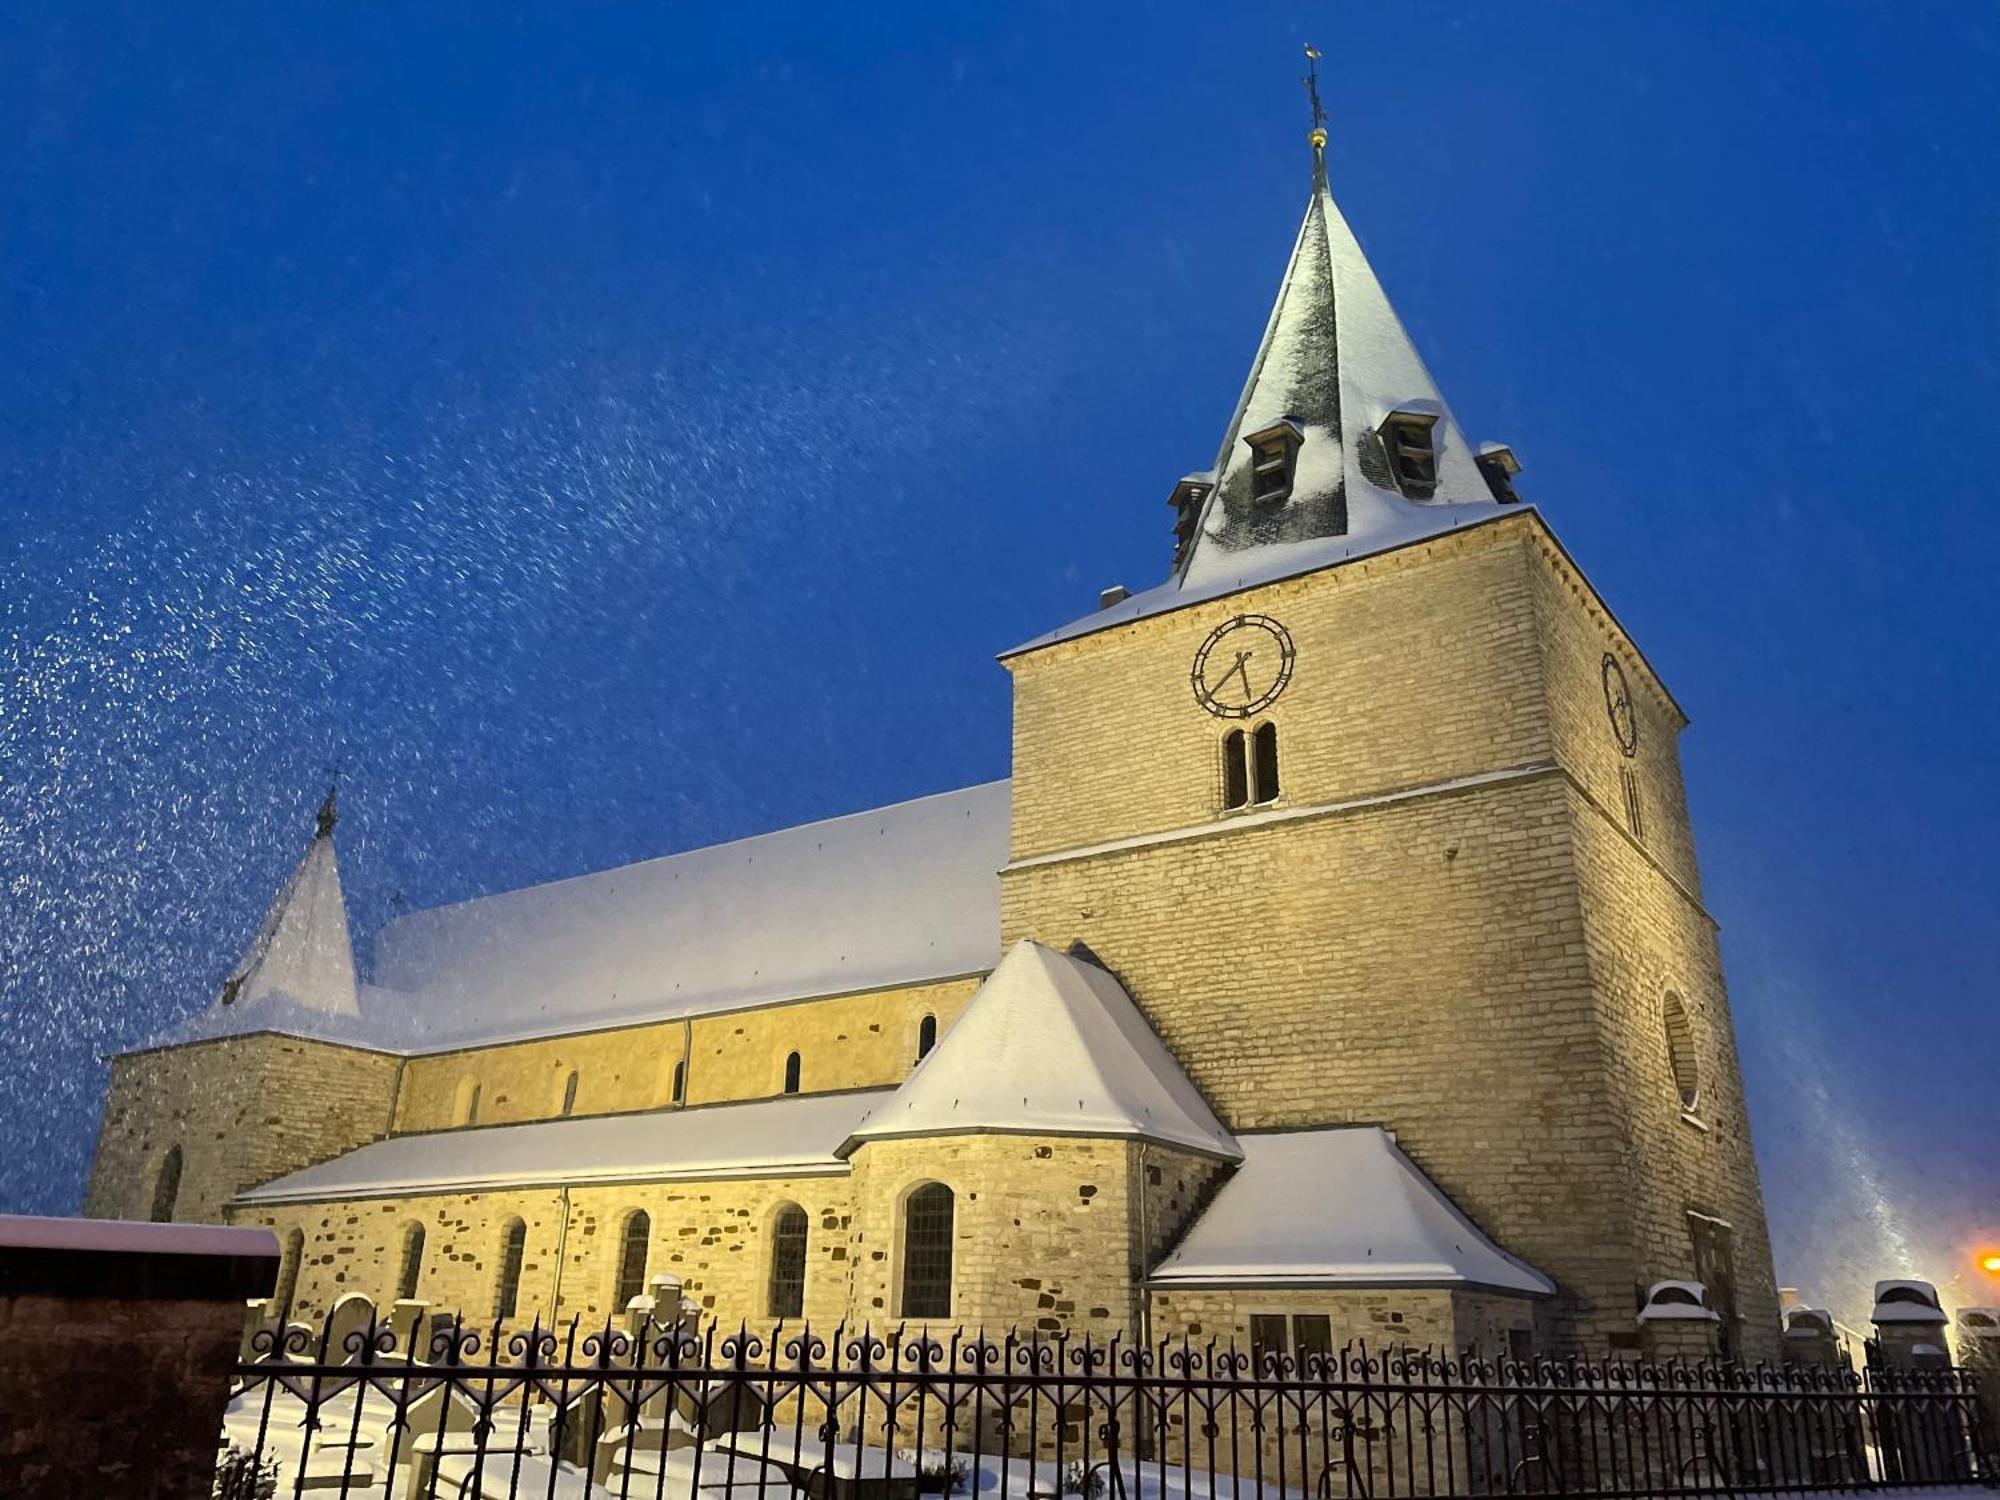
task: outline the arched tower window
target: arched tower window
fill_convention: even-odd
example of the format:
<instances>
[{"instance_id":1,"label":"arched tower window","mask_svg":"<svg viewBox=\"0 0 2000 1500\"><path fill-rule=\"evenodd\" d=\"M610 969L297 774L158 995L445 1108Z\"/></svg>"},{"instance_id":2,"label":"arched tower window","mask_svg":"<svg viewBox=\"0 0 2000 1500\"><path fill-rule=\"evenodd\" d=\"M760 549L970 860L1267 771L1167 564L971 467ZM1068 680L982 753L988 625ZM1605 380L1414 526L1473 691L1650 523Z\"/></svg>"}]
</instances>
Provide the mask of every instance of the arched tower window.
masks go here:
<instances>
[{"instance_id":1,"label":"arched tower window","mask_svg":"<svg viewBox=\"0 0 2000 1500\"><path fill-rule=\"evenodd\" d=\"M922 1061L936 1045L938 1032L937 1020L934 1014L926 1014L920 1020L917 1051L917 1059Z\"/></svg>"},{"instance_id":2,"label":"arched tower window","mask_svg":"<svg viewBox=\"0 0 2000 1500\"><path fill-rule=\"evenodd\" d=\"M799 1094L801 1086L801 1054L795 1051L787 1055L784 1071L783 1092L788 1095Z\"/></svg>"},{"instance_id":3,"label":"arched tower window","mask_svg":"<svg viewBox=\"0 0 2000 1500\"><path fill-rule=\"evenodd\" d=\"M1268 721L1256 727L1252 737L1252 768L1251 783L1253 800L1259 804L1271 802L1280 795L1280 786L1277 725Z\"/></svg>"},{"instance_id":4,"label":"arched tower window","mask_svg":"<svg viewBox=\"0 0 2000 1500\"><path fill-rule=\"evenodd\" d=\"M396 1294L398 1300L415 1298L419 1284L426 1235L422 1224L413 1223L407 1226L404 1237Z\"/></svg>"},{"instance_id":5,"label":"arched tower window","mask_svg":"<svg viewBox=\"0 0 2000 1500\"><path fill-rule=\"evenodd\" d=\"M954 1203L952 1189L934 1181L914 1189L905 1200L902 1254L902 1288L901 1317L920 1319L945 1318L951 1315Z\"/></svg>"},{"instance_id":6,"label":"arched tower window","mask_svg":"<svg viewBox=\"0 0 2000 1500\"><path fill-rule=\"evenodd\" d=\"M621 1235L614 1295L614 1311L621 1311L644 1290L649 1251L650 1217L644 1210L635 1210L626 1217Z\"/></svg>"},{"instance_id":7,"label":"arched tower window","mask_svg":"<svg viewBox=\"0 0 2000 1500\"><path fill-rule=\"evenodd\" d=\"M1691 1024L1683 1002L1677 995L1669 993L1664 1000L1663 1017L1670 1065L1674 1082L1683 1110L1693 1112L1699 1101L1699 1076Z\"/></svg>"},{"instance_id":8,"label":"arched tower window","mask_svg":"<svg viewBox=\"0 0 2000 1500\"><path fill-rule=\"evenodd\" d=\"M1222 743L1222 804L1225 810L1240 808L1249 803L1249 772L1246 735L1239 729L1232 729L1224 737Z\"/></svg>"},{"instance_id":9,"label":"arched tower window","mask_svg":"<svg viewBox=\"0 0 2000 1500\"><path fill-rule=\"evenodd\" d=\"M503 1230L495 1309L496 1318L504 1320L514 1317L517 1310L525 1247L526 1225L520 1218L511 1218Z\"/></svg>"},{"instance_id":10,"label":"arched tower window","mask_svg":"<svg viewBox=\"0 0 2000 1500\"><path fill-rule=\"evenodd\" d=\"M784 1204L774 1216L772 1228L772 1251L769 1288L769 1315L781 1318L799 1318L803 1313L808 1231L808 1218L804 1209L795 1204Z\"/></svg>"},{"instance_id":11,"label":"arched tower window","mask_svg":"<svg viewBox=\"0 0 2000 1500\"><path fill-rule=\"evenodd\" d=\"M470 1075L460 1077L454 1094L453 1121L455 1125L463 1126L477 1123L482 1086Z\"/></svg>"},{"instance_id":12,"label":"arched tower window","mask_svg":"<svg viewBox=\"0 0 2000 1500\"><path fill-rule=\"evenodd\" d=\"M176 1210L183 1169L183 1155L181 1147L177 1144L169 1148L162 1161L155 1181L150 1210L150 1219L154 1222L172 1222Z\"/></svg>"},{"instance_id":13,"label":"arched tower window","mask_svg":"<svg viewBox=\"0 0 2000 1500\"><path fill-rule=\"evenodd\" d=\"M580 1079L579 1071L573 1069L568 1072L563 1085L560 1107L560 1114L565 1117L569 1116L574 1112Z\"/></svg>"},{"instance_id":14,"label":"arched tower window","mask_svg":"<svg viewBox=\"0 0 2000 1500\"><path fill-rule=\"evenodd\" d=\"M276 1317L281 1324L289 1319L294 1302L304 1250L304 1235L302 1229L294 1228L286 1235L277 1286L274 1291L272 1302Z\"/></svg>"}]
</instances>

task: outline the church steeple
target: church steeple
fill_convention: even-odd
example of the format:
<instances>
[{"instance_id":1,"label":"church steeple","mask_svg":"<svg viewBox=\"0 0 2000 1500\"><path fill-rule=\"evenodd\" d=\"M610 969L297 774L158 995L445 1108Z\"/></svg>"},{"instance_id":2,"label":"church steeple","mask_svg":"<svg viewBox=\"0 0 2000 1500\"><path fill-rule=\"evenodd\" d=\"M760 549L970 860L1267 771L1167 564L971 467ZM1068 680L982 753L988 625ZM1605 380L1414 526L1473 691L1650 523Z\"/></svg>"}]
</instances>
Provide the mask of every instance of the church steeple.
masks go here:
<instances>
[{"instance_id":1,"label":"church steeple","mask_svg":"<svg viewBox=\"0 0 2000 1500\"><path fill-rule=\"evenodd\" d=\"M218 993L214 1008L238 1011L264 1002L283 1003L328 1014L359 1016L358 986L333 837L338 818L335 791L330 788L316 815L314 834L303 856L267 912L247 951Z\"/></svg>"},{"instance_id":2,"label":"church steeple","mask_svg":"<svg viewBox=\"0 0 2000 1500\"><path fill-rule=\"evenodd\" d=\"M1330 192L1325 163L1326 132L1314 69L1305 80L1312 102L1313 182L1303 222L1266 329L1212 471L1183 480L1173 499L1181 514L1174 580L1183 587L1208 587L1276 561L1305 544L1350 537L1359 550L1448 529L1513 498L1511 490L1486 476L1501 460L1483 464L1447 407Z\"/></svg>"}]
</instances>

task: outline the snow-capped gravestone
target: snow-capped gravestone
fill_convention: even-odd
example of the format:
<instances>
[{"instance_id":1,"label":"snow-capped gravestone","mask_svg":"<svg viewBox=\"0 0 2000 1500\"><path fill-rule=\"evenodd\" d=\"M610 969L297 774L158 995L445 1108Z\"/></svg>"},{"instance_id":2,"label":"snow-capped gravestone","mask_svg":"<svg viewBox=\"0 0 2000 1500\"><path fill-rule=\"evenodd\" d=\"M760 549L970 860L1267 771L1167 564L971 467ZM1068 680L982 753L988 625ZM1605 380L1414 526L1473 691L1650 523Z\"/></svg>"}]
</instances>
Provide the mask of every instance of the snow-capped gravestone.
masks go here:
<instances>
[{"instance_id":1,"label":"snow-capped gravestone","mask_svg":"<svg viewBox=\"0 0 2000 1500\"><path fill-rule=\"evenodd\" d=\"M118 1496L122 1500L182 1500L211 1492L218 1443L247 1297L268 1295L275 1283L280 1247L269 1230L0 1215L0 1412L28 1418L0 1421L0 1474L8 1500L53 1500L82 1495Z\"/></svg>"},{"instance_id":2,"label":"snow-capped gravestone","mask_svg":"<svg viewBox=\"0 0 2000 1500\"><path fill-rule=\"evenodd\" d=\"M1878 1281L1875 1290L1876 1303L1870 1319L1875 1325L1883 1362L1893 1368L1944 1368L1950 1364L1945 1333L1948 1318L1941 1307L1935 1287L1928 1282L1910 1279Z\"/></svg>"}]
</instances>

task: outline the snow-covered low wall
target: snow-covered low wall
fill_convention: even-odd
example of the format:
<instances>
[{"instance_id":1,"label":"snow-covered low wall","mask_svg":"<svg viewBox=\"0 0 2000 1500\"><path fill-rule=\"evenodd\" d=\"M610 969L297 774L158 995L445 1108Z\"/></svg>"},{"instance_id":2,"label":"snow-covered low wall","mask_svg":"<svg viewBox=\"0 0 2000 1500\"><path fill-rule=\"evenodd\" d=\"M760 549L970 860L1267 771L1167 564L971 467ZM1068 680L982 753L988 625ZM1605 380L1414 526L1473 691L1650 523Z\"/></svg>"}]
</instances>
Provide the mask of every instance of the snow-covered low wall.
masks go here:
<instances>
[{"instance_id":1,"label":"snow-covered low wall","mask_svg":"<svg viewBox=\"0 0 2000 1500\"><path fill-rule=\"evenodd\" d=\"M0 1215L0 1473L8 1500L65 1500L116 1495L122 1500L183 1500L209 1494L246 1300L269 1295L275 1282L280 1246L267 1230Z\"/></svg>"}]
</instances>

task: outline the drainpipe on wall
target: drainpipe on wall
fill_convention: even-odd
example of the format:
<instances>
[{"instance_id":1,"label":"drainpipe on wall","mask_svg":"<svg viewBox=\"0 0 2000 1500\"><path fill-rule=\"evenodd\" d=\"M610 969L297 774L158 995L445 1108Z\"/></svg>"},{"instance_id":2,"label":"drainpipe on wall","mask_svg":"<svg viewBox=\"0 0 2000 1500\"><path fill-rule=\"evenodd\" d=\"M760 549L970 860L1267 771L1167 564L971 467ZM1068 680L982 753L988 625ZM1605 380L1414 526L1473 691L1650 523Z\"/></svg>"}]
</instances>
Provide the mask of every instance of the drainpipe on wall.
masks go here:
<instances>
[{"instance_id":1,"label":"drainpipe on wall","mask_svg":"<svg viewBox=\"0 0 2000 1500\"><path fill-rule=\"evenodd\" d=\"M676 1109L685 1107L691 1083L692 1020L688 1017L683 1019L683 1050L680 1068L681 1086L678 1098L671 1101Z\"/></svg>"},{"instance_id":2,"label":"drainpipe on wall","mask_svg":"<svg viewBox=\"0 0 2000 1500\"><path fill-rule=\"evenodd\" d=\"M570 1188L564 1185L558 1195L560 1218L555 1260L555 1272L550 1313L550 1322L552 1327L558 1322L570 1215Z\"/></svg>"}]
</instances>

